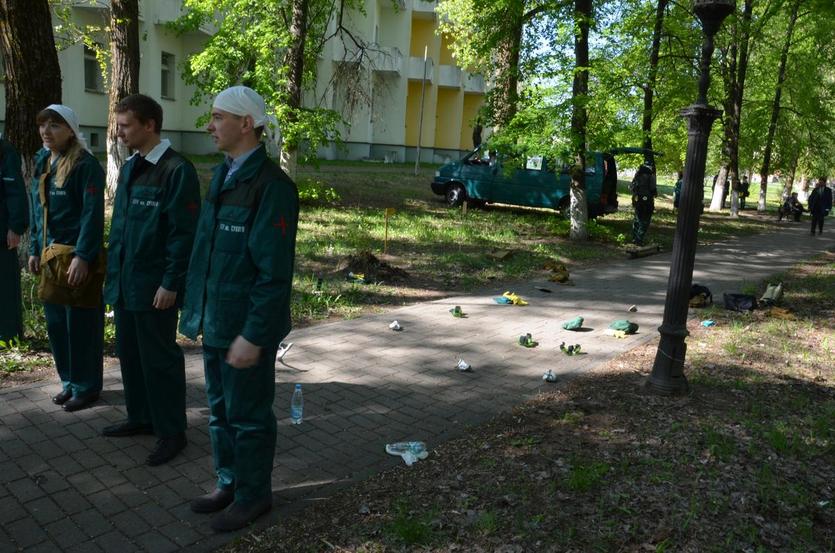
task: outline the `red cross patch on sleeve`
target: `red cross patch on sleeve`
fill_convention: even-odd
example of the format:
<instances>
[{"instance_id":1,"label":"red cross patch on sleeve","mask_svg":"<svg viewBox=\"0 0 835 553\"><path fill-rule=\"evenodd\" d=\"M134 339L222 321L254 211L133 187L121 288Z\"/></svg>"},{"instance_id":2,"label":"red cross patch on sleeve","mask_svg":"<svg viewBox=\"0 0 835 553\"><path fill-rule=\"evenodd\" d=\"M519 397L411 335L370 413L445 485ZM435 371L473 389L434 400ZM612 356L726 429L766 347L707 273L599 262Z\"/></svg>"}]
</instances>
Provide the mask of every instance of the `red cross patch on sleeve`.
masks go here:
<instances>
[{"instance_id":1,"label":"red cross patch on sleeve","mask_svg":"<svg viewBox=\"0 0 835 553\"><path fill-rule=\"evenodd\" d=\"M286 236L286 229L287 225L285 219L282 214L279 221L275 223L273 223L274 228L281 228L282 234L282 236Z\"/></svg>"}]
</instances>

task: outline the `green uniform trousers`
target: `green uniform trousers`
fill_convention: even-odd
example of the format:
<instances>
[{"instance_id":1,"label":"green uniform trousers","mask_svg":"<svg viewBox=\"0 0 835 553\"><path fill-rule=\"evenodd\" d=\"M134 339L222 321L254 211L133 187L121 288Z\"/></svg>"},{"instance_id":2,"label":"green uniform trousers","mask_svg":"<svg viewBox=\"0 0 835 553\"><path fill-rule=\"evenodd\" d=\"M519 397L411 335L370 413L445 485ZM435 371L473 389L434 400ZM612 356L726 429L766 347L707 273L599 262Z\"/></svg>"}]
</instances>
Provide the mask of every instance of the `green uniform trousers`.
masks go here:
<instances>
[{"instance_id":1,"label":"green uniform trousers","mask_svg":"<svg viewBox=\"0 0 835 553\"><path fill-rule=\"evenodd\" d=\"M224 362L228 349L215 348L204 345L204 363L207 394L210 408L209 431L212 443L215 470L218 476L217 488L235 488L235 501L244 504L264 499L272 493L271 480L276 442L277 429L275 416L272 409L275 393L275 358L277 347L264 348L257 366L238 370Z\"/></svg>"},{"instance_id":2,"label":"green uniform trousers","mask_svg":"<svg viewBox=\"0 0 835 553\"><path fill-rule=\"evenodd\" d=\"M104 310L103 305L97 308L80 308L54 304L44 303L44 309L49 340L56 368L65 390L70 390L75 398L98 393L102 390Z\"/></svg>"},{"instance_id":3,"label":"green uniform trousers","mask_svg":"<svg viewBox=\"0 0 835 553\"><path fill-rule=\"evenodd\" d=\"M650 225L652 216L654 211L654 202L651 198L647 200L639 200L634 203L634 216L632 232L633 241L636 245L643 246L645 237Z\"/></svg>"},{"instance_id":4,"label":"green uniform trousers","mask_svg":"<svg viewBox=\"0 0 835 553\"><path fill-rule=\"evenodd\" d=\"M7 341L15 337L22 337L23 332L21 300L20 267L16 249L10 250L5 247L5 234L0 239L0 303L3 307L0 311L0 340Z\"/></svg>"},{"instance_id":5,"label":"green uniform trousers","mask_svg":"<svg viewBox=\"0 0 835 553\"><path fill-rule=\"evenodd\" d=\"M185 394L185 369L183 352L176 342L176 331L178 319L178 311L176 306L165 310L135 311L115 308L116 338L117 353L120 360L128 419L131 423L152 424L156 436L161 439L174 436L186 430Z\"/></svg>"}]
</instances>

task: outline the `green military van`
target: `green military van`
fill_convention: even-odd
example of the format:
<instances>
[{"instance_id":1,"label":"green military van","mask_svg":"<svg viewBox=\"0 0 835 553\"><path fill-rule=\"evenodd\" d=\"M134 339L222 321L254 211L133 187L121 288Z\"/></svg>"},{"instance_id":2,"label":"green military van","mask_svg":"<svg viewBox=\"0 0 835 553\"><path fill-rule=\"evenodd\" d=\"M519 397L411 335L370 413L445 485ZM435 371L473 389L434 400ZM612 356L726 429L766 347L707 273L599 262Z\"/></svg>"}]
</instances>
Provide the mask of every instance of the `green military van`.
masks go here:
<instances>
[{"instance_id":1,"label":"green military van","mask_svg":"<svg viewBox=\"0 0 835 553\"><path fill-rule=\"evenodd\" d=\"M466 200L471 204L497 203L522 206L549 208L566 212L570 204L569 189L570 183L569 166L564 164L557 165L551 159L540 157L529 157L511 164L500 154L491 153L485 148L477 148L459 161L445 164L436 171L431 187L434 193L445 197L448 206L458 206ZM658 153L639 148L619 148L604 152L589 152L586 163L586 188L589 216L593 217L617 211L617 167L614 155L625 153L635 154Z\"/></svg>"}]
</instances>

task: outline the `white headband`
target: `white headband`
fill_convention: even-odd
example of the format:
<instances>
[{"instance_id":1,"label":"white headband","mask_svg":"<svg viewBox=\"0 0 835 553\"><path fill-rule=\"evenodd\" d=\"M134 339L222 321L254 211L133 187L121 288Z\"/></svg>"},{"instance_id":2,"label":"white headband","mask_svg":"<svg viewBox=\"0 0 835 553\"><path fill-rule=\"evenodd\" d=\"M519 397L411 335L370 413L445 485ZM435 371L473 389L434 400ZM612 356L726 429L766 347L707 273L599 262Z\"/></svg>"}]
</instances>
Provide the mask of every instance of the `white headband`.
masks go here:
<instances>
[{"instance_id":1,"label":"white headband","mask_svg":"<svg viewBox=\"0 0 835 553\"><path fill-rule=\"evenodd\" d=\"M60 115L71 129L82 148L89 151L89 148L82 132L80 132L78 118L74 111L67 106L60 104L50 104L46 109L54 111Z\"/></svg>"},{"instance_id":2,"label":"white headband","mask_svg":"<svg viewBox=\"0 0 835 553\"><path fill-rule=\"evenodd\" d=\"M213 103L213 107L238 116L249 116L253 118L253 128L263 127L269 139L274 140L278 135L278 123L274 116L267 114L265 100L256 92L247 86L234 86L224 90L218 94Z\"/></svg>"}]
</instances>

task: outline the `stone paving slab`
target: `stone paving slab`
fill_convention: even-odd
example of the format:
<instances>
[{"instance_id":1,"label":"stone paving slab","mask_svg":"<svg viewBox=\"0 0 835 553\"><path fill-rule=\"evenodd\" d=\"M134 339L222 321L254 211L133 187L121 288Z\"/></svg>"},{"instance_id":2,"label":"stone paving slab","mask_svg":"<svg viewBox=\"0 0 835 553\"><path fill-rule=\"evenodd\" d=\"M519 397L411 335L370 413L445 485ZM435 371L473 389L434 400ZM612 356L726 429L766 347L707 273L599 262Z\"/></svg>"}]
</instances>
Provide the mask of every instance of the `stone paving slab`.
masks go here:
<instances>
[{"instance_id":1,"label":"stone paving slab","mask_svg":"<svg viewBox=\"0 0 835 553\"><path fill-rule=\"evenodd\" d=\"M384 454L384 443L414 439L426 440L430 446L463 435L468 427L485 421L547 388L540 375L549 367L562 378L577 374L655 337L662 317L670 259L669 253L636 260L614 259L609 264L572 273L573 287L533 280L513 289L531 302L528 306L500 306L491 299L505 290L497 289L400 308L386 313L294 331L288 339L296 344L276 370L276 414L279 422L273 486L276 508L259 522L261 526L353 482L397 465L401 460ZM119 366L107 368L102 399L94 408L75 413L64 412L49 400L58 390L57 382L34 384L0 392L0 553L15 551L96 551L119 552L211 551L233 539L236 535L213 535L206 516L189 512L188 500L214 487L201 356L191 352L186 359L189 445L182 455L166 466L151 468L142 463L154 444L152 436L112 439L97 436L101 428L125 417ZM707 284L719 302L723 291L739 291L745 281L753 282L833 246L831 237L810 239L806 225L788 225L778 232L728 241L699 251L694 281ZM621 341L602 334L609 321L625 317L642 325L639 334ZM289 403L294 383L303 383L305 395L305 423L296 426L289 424ZM583 315L588 332L573 333L560 328L561 321ZM566 357L559 352L560 342L581 343L586 356ZM518 335L531 332L540 345L532 350L517 346ZM460 357L473 365L473 372L462 373L453 368ZM459 304L469 317L456 320L447 310ZM405 329L397 334L386 327L395 318ZM639 306L638 313L625 312L631 303ZM548 287L553 293L538 292L534 286Z\"/></svg>"}]
</instances>

